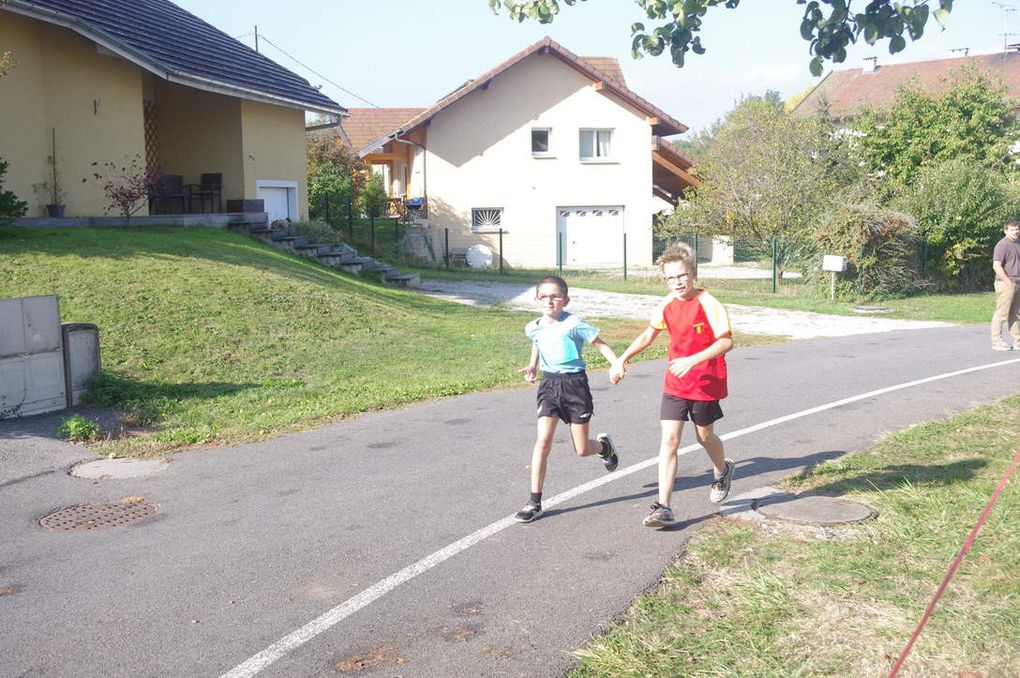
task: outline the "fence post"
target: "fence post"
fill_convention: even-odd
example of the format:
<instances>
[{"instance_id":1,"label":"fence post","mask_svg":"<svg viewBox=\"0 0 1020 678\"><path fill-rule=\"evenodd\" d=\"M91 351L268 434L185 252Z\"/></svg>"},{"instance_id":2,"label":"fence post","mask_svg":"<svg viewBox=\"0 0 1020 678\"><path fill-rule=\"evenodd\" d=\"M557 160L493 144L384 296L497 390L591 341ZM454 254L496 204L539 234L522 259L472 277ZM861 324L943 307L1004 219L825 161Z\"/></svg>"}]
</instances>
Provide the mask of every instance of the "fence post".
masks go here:
<instances>
[{"instance_id":1,"label":"fence post","mask_svg":"<svg viewBox=\"0 0 1020 678\"><path fill-rule=\"evenodd\" d=\"M395 250L399 249L399 218L394 220L394 240Z\"/></svg>"},{"instance_id":2,"label":"fence post","mask_svg":"<svg viewBox=\"0 0 1020 678\"><path fill-rule=\"evenodd\" d=\"M353 243L353 198L349 198L348 203L347 219L348 233L348 241Z\"/></svg>"},{"instance_id":3,"label":"fence post","mask_svg":"<svg viewBox=\"0 0 1020 678\"><path fill-rule=\"evenodd\" d=\"M623 278L626 282L628 274L627 267L628 269L627 260L627 235L625 231L623 234Z\"/></svg>"},{"instance_id":4,"label":"fence post","mask_svg":"<svg viewBox=\"0 0 1020 678\"><path fill-rule=\"evenodd\" d=\"M450 268L450 259L449 236L449 229L445 227L444 232L444 256L446 270Z\"/></svg>"},{"instance_id":5,"label":"fence post","mask_svg":"<svg viewBox=\"0 0 1020 678\"><path fill-rule=\"evenodd\" d=\"M501 227L499 230L499 272L501 275L504 273L503 252L503 230Z\"/></svg>"},{"instance_id":6,"label":"fence post","mask_svg":"<svg viewBox=\"0 0 1020 678\"><path fill-rule=\"evenodd\" d=\"M375 216L370 216L370 222L371 238L370 251L374 256L376 245L375 217Z\"/></svg>"},{"instance_id":7,"label":"fence post","mask_svg":"<svg viewBox=\"0 0 1020 678\"><path fill-rule=\"evenodd\" d=\"M772 292L776 293L778 288L777 273L777 238L774 236L771 241L772 275Z\"/></svg>"},{"instance_id":8,"label":"fence post","mask_svg":"<svg viewBox=\"0 0 1020 678\"><path fill-rule=\"evenodd\" d=\"M699 251L699 234L696 232L694 235L694 259L696 263L698 261Z\"/></svg>"},{"instance_id":9,"label":"fence post","mask_svg":"<svg viewBox=\"0 0 1020 678\"><path fill-rule=\"evenodd\" d=\"M333 224L331 217L331 213L329 195L327 194L323 194L324 204L325 220L331 227Z\"/></svg>"}]
</instances>

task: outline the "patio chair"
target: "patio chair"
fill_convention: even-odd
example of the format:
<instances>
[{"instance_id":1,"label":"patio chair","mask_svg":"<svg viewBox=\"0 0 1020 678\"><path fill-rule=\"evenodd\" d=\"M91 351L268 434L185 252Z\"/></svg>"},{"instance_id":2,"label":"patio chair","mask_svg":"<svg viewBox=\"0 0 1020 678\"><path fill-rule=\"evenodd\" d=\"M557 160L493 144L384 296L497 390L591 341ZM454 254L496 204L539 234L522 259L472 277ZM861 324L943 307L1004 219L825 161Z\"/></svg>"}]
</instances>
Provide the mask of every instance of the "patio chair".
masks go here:
<instances>
[{"instance_id":1,"label":"patio chair","mask_svg":"<svg viewBox=\"0 0 1020 678\"><path fill-rule=\"evenodd\" d=\"M189 185L189 190L192 203L197 199L199 203L198 210L204 213L205 209L205 200L209 198L210 208L211 211L222 212L222 173L202 173L199 185L193 184ZM212 209L215 204L216 210Z\"/></svg>"},{"instance_id":2,"label":"patio chair","mask_svg":"<svg viewBox=\"0 0 1020 678\"><path fill-rule=\"evenodd\" d=\"M162 174L157 179L155 183L149 186L149 214L166 213L171 213L169 207L173 205L173 201L180 200L182 214L190 211L191 203L189 193L184 185L182 175L168 174Z\"/></svg>"}]
</instances>

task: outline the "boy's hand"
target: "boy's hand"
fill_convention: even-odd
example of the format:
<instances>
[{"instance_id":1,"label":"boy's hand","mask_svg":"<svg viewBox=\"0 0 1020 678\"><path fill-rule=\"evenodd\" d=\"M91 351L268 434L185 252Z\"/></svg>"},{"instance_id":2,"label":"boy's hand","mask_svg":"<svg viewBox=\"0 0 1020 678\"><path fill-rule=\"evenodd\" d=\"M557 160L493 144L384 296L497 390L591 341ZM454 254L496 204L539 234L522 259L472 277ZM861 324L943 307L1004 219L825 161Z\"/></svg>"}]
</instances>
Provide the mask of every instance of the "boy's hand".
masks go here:
<instances>
[{"instance_id":1,"label":"boy's hand","mask_svg":"<svg viewBox=\"0 0 1020 678\"><path fill-rule=\"evenodd\" d=\"M617 362L612 365L609 372L609 378L612 384L618 384L626 375L626 366L621 362Z\"/></svg>"},{"instance_id":2,"label":"boy's hand","mask_svg":"<svg viewBox=\"0 0 1020 678\"><path fill-rule=\"evenodd\" d=\"M537 371L535 367L529 365L525 367L518 370L518 372L524 374L524 380L529 383L534 383L536 380L536 375Z\"/></svg>"},{"instance_id":3,"label":"boy's hand","mask_svg":"<svg viewBox=\"0 0 1020 678\"><path fill-rule=\"evenodd\" d=\"M679 357L669 362L668 369L673 375L679 378L688 372L698 362L688 357Z\"/></svg>"}]
</instances>

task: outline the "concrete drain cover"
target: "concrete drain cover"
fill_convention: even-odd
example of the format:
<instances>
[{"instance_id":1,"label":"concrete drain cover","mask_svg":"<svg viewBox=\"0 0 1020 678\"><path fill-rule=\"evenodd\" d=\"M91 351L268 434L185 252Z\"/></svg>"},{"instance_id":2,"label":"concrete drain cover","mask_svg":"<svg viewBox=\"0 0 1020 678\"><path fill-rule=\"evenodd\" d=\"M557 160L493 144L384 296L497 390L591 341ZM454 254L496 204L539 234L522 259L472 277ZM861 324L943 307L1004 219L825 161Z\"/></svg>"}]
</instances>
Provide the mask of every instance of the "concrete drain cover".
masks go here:
<instances>
[{"instance_id":1,"label":"concrete drain cover","mask_svg":"<svg viewBox=\"0 0 1020 678\"><path fill-rule=\"evenodd\" d=\"M116 503L77 505L57 510L42 518L39 523L43 528L51 530L93 530L135 523L155 515L157 511L157 504L142 499L130 498Z\"/></svg>"},{"instance_id":2,"label":"concrete drain cover","mask_svg":"<svg viewBox=\"0 0 1020 678\"><path fill-rule=\"evenodd\" d=\"M821 496L802 496L780 493L754 500L752 507L759 513L769 518L814 525L834 525L859 522L873 518L877 514L872 508L862 503L842 498Z\"/></svg>"}]
</instances>

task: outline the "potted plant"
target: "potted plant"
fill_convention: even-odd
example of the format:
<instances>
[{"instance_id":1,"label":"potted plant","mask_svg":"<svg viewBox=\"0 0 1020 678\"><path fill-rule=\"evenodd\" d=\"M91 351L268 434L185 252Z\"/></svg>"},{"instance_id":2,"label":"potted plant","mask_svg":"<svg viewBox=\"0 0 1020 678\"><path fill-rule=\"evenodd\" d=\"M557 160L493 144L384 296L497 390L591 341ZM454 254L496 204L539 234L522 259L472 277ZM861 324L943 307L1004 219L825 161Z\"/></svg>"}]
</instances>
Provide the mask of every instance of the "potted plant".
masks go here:
<instances>
[{"instance_id":1,"label":"potted plant","mask_svg":"<svg viewBox=\"0 0 1020 678\"><path fill-rule=\"evenodd\" d=\"M47 215L52 218L61 218L64 216L65 208L63 201L63 194L59 184L58 176L55 133L55 128L51 128L51 155L49 159L52 172L52 180L49 185L51 202L46 205Z\"/></svg>"}]
</instances>

